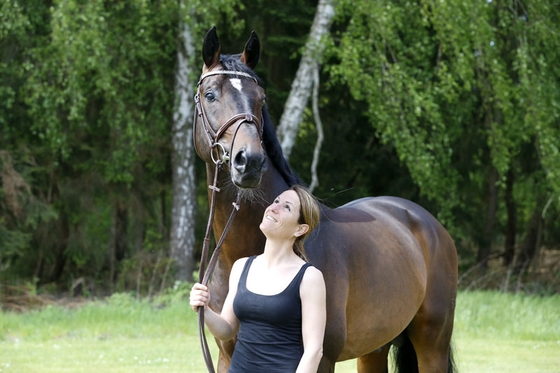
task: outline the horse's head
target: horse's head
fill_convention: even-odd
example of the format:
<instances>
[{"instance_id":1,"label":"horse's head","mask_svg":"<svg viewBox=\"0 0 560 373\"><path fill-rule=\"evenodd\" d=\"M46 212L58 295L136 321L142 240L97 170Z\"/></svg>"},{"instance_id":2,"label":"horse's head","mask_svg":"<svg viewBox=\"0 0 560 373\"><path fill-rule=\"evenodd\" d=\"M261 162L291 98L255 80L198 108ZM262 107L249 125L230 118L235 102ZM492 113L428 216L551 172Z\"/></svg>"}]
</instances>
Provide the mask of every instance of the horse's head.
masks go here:
<instances>
[{"instance_id":1,"label":"horse's head","mask_svg":"<svg viewBox=\"0 0 560 373\"><path fill-rule=\"evenodd\" d=\"M262 111L266 98L264 90L259 84L256 75L253 70L258 63L260 51L260 44L256 32L252 33L242 53L238 55L220 55L220 43L214 26L205 36L202 52L204 63L202 74L198 83L198 90L195 97L196 107L194 137L196 151L206 163L220 163L229 170L232 182L240 189L256 188L259 184L267 166L265 151L262 145Z\"/></svg>"}]
</instances>

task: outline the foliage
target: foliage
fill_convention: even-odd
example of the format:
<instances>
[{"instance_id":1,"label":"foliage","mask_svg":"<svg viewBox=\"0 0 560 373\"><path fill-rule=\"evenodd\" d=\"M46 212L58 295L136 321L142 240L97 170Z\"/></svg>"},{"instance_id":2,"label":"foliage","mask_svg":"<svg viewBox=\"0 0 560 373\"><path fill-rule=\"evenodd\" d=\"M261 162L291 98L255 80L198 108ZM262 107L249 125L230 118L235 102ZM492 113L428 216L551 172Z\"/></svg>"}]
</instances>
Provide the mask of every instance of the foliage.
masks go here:
<instances>
[{"instance_id":1,"label":"foliage","mask_svg":"<svg viewBox=\"0 0 560 373\"><path fill-rule=\"evenodd\" d=\"M206 29L217 23L225 54L238 52L253 28L262 41L262 59L256 71L265 81L272 120L279 119L315 12L316 2L215 0L171 1L56 0L52 2L7 0L0 5L0 271L3 281L29 282L86 295L119 290L154 296L173 284L173 268L169 253L169 225L171 206L171 132L179 25L183 21L191 25L197 49ZM459 246L462 270L473 265L481 248L500 253L511 236L520 251L531 231L532 217L542 215L537 242L528 242L527 247L545 246L555 249L560 241L560 155L559 38L560 13L553 1L392 1L340 0L322 75L320 102L325 138L318 171L320 184L315 194L332 207L366 195L396 195L417 201L442 220ZM311 112L307 110L290 162L303 179L307 181L316 134ZM198 221L207 217L207 192L203 166L197 163ZM205 222L198 224L197 237L202 237ZM191 59L201 65L198 51Z\"/></svg>"},{"instance_id":2,"label":"foliage","mask_svg":"<svg viewBox=\"0 0 560 373\"><path fill-rule=\"evenodd\" d=\"M473 236L477 244L486 245L480 235L494 223L486 219L489 202L488 190L489 176L494 168L498 174L498 183L503 193L509 174L514 184L515 201L518 211L518 226L525 226L534 210L542 210L548 197L553 194L557 210L560 192L557 178L560 153L558 78L559 71L554 63L558 58L560 43L558 23L553 23L560 15L551 1L466 2L453 0L444 2L388 1L339 1L337 28L330 41L331 63L326 67L333 79L346 85L354 98L365 103L369 121L382 143L392 146L422 194L433 203L438 216L450 229L457 240ZM491 233L496 236L501 229L504 235L506 222L510 214L500 200L497 229Z\"/></svg>"},{"instance_id":3,"label":"foliage","mask_svg":"<svg viewBox=\"0 0 560 373\"><path fill-rule=\"evenodd\" d=\"M4 276L28 277L37 276L42 284L55 280L63 289L86 277L89 290L98 292L113 286L137 287L137 281L128 279L132 273L147 271L145 277L157 278L158 283L148 285L158 287L167 274L167 235L170 186L171 124L173 115L176 54L179 20L183 18L194 24L197 38L217 19L233 20L235 0L174 2L170 1L153 2L141 0L127 2L70 0L52 2L8 0L2 3L0 34L0 147L3 163L0 187L0 259L4 268L11 268Z\"/></svg>"}]
</instances>

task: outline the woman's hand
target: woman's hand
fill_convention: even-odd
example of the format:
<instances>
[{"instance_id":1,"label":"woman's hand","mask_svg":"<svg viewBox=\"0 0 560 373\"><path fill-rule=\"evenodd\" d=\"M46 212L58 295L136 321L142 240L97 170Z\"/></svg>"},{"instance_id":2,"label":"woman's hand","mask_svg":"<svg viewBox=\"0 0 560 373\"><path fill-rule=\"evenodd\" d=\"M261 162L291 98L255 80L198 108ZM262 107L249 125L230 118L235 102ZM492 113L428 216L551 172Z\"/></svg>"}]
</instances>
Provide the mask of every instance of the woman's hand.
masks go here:
<instances>
[{"instance_id":1,"label":"woman's hand","mask_svg":"<svg viewBox=\"0 0 560 373\"><path fill-rule=\"evenodd\" d=\"M195 283L191 289L190 298L190 305L192 309L196 312L198 311L198 307L203 307L207 306L210 298L209 292L207 287L199 283Z\"/></svg>"},{"instance_id":2,"label":"woman's hand","mask_svg":"<svg viewBox=\"0 0 560 373\"><path fill-rule=\"evenodd\" d=\"M209 306L210 296L208 287L198 283L194 284L190 294L190 305L195 312L198 311L199 307L204 307L204 321L210 332L217 338L224 341L230 340L237 334L239 327L239 322L233 310L233 304L236 294L239 280L246 258L242 258L234 263L231 272L229 282L229 291L225 299L221 312L217 313ZM219 293L215 299L219 300Z\"/></svg>"}]
</instances>

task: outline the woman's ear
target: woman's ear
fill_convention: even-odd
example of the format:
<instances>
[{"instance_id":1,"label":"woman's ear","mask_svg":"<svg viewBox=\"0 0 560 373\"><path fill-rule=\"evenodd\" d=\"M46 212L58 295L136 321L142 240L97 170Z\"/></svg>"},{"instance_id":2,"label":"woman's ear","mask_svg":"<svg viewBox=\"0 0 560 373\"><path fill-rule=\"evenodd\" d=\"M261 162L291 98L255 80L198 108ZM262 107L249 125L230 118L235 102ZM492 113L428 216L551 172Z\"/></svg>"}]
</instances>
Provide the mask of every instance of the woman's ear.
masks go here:
<instances>
[{"instance_id":1,"label":"woman's ear","mask_svg":"<svg viewBox=\"0 0 560 373\"><path fill-rule=\"evenodd\" d=\"M309 228L309 225L305 224L299 224L297 229L295 233L294 234L295 237L299 237L303 235L308 232Z\"/></svg>"}]
</instances>

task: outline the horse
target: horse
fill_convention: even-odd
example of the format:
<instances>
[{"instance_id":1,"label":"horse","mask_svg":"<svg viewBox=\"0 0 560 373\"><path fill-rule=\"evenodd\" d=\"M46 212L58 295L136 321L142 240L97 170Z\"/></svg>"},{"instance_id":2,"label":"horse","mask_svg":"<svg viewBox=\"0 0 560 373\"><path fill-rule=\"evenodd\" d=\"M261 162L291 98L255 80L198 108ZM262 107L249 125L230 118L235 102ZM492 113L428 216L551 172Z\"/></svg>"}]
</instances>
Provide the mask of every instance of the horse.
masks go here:
<instances>
[{"instance_id":1,"label":"horse","mask_svg":"<svg viewBox=\"0 0 560 373\"><path fill-rule=\"evenodd\" d=\"M396 367L402 372L451 372L455 370L451 345L457 289L458 263L456 247L448 232L429 212L414 202L396 197L381 196L362 198L333 209L321 203L321 221L304 244L308 261L323 273L327 291L327 320L322 357L318 373L334 372L336 362L357 358L357 372L388 372L389 349L395 348ZM262 82L254 71L260 57L260 41L253 30L241 54L231 55L221 54L221 47L215 26L205 35L202 47L203 67L197 90L193 137L196 152L205 163L208 184L212 186L207 193L216 207L212 227L215 237L222 237L234 200L240 200L238 210L223 240L209 287L212 296L209 306L219 313L228 292L228 279L233 264L237 259L262 253L265 239L259 228L265 207L291 185L302 183L284 157L266 106L266 97ZM219 350L218 372L226 372L235 346L235 340L225 342L217 340Z\"/></svg>"}]
</instances>

